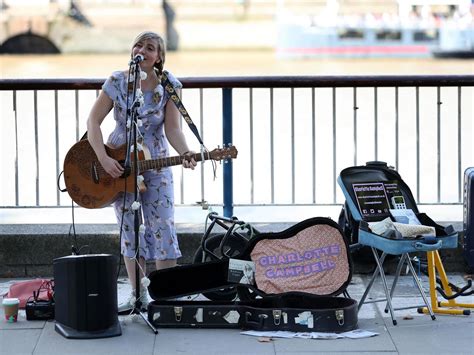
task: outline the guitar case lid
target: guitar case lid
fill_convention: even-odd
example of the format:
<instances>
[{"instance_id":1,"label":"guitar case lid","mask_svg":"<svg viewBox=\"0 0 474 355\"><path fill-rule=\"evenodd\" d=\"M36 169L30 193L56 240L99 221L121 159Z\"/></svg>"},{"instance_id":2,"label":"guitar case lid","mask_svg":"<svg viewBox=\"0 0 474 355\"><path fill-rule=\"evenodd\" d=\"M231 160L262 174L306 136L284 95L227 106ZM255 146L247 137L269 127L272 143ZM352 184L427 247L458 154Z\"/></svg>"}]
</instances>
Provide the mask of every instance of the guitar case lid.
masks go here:
<instances>
[{"instance_id":1,"label":"guitar case lid","mask_svg":"<svg viewBox=\"0 0 474 355\"><path fill-rule=\"evenodd\" d=\"M307 293L319 296L335 296L345 291L352 277L352 266L348 244L337 223L328 218L314 217L298 223L281 232L271 233L261 233L251 239L242 254L236 259L225 259L196 264L178 266L173 268L153 271L149 276L151 283L149 287L149 294L154 300L171 298L225 288L231 286L237 286L241 299L245 299L246 293L241 294L242 289L254 291L259 295L280 294L290 292L298 292ZM246 283L234 280L229 281L231 273L236 271L231 268L235 260L252 265L254 269L254 279ZM240 270L242 275L244 277L244 270Z\"/></svg>"},{"instance_id":2,"label":"guitar case lid","mask_svg":"<svg viewBox=\"0 0 474 355\"><path fill-rule=\"evenodd\" d=\"M255 287L266 294L278 294L288 292L303 292L321 296L334 296L343 292L347 287L352 277L352 266L348 244L338 224L330 219L322 217L315 217L300 222L282 232L261 234L251 239L241 258L249 260L255 264Z\"/></svg>"}]
</instances>

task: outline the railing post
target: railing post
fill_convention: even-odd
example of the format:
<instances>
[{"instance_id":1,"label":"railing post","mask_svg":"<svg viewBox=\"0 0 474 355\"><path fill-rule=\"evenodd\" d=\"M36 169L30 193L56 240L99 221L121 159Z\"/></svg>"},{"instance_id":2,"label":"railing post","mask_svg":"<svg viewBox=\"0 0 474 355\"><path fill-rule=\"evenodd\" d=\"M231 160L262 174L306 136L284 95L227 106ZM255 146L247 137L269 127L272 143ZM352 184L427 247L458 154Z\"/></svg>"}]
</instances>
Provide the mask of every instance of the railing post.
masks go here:
<instances>
[{"instance_id":1,"label":"railing post","mask_svg":"<svg viewBox=\"0 0 474 355\"><path fill-rule=\"evenodd\" d=\"M226 217L233 217L233 180L232 159L225 159L223 166L223 215ZM224 88L222 93L223 115L223 120L222 124L223 130L223 143L224 147L229 146L232 142L232 88Z\"/></svg>"}]
</instances>

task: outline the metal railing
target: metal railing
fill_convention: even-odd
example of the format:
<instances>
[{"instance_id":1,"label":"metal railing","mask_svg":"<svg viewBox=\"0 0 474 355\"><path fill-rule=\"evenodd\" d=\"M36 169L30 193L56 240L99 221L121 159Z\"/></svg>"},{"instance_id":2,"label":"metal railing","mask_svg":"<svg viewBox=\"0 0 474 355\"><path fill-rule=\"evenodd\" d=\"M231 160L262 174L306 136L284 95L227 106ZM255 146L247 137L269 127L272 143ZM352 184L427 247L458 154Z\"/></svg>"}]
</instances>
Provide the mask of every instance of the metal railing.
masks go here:
<instances>
[{"instance_id":1,"label":"metal railing","mask_svg":"<svg viewBox=\"0 0 474 355\"><path fill-rule=\"evenodd\" d=\"M448 205L462 205L464 168L474 165L473 120L474 75L434 75L430 76L332 76L198 77L181 78L183 85L183 100L209 149L212 145L235 144L239 151L238 159L223 164L223 179L212 182L210 165L201 165L200 174L178 173L180 180L175 201L177 206L204 203L223 206L225 215L232 215L234 206L329 206L343 203L343 197L337 187L336 181L339 171L348 166L362 164L370 160L383 160L396 167L411 188L419 204ZM86 117L104 80L75 79L39 80L0 80L0 92L2 103L2 182L1 208L66 206L71 202L56 189L56 178L62 170L62 162L67 151L84 133ZM184 127L190 146L194 143L192 134Z\"/></svg>"}]
</instances>

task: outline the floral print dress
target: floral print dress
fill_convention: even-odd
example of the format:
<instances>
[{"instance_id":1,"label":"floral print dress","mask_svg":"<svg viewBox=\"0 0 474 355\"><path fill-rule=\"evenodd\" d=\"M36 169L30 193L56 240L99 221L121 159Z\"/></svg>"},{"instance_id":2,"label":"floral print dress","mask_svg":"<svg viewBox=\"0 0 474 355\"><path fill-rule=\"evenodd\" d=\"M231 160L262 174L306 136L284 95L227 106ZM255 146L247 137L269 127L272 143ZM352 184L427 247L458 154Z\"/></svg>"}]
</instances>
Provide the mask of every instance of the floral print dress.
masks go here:
<instances>
[{"instance_id":1,"label":"floral print dress","mask_svg":"<svg viewBox=\"0 0 474 355\"><path fill-rule=\"evenodd\" d=\"M139 236L140 256L148 260L161 260L176 259L181 256L174 223L174 197L173 178L171 168L165 168L158 170L150 170L142 173L147 190L140 194L140 221L144 221L145 228L140 228ZM149 149L152 159L169 156L169 147L164 131L165 107L170 95L164 89L160 83L153 91L143 91L144 103L138 109L138 118L143 123L139 128L139 134L143 144ZM115 128L108 138L108 145L117 147L126 143L127 72L118 71L111 74L101 89L112 99L114 106L113 114L116 124ZM119 227L122 223L123 217L121 251L123 255L131 258L135 257L134 211L130 208L134 200L134 192L126 192L125 201L123 193L117 198L113 205ZM181 83L169 72L167 76L175 88L182 88ZM131 106L131 94L127 105Z\"/></svg>"}]
</instances>

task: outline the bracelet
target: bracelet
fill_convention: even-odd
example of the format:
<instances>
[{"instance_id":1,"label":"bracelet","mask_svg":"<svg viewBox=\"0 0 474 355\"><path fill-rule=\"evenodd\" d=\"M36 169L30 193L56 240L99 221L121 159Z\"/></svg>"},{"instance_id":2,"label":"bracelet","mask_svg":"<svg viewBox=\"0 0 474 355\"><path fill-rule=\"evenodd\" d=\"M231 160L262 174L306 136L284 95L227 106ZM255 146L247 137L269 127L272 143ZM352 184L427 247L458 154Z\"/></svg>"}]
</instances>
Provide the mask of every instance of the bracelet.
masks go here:
<instances>
[{"instance_id":1,"label":"bracelet","mask_svg":"<svg viewBox=\"0 0 474 355\"><path fill-rule=\"evenodd\" d=\"M183 156L191 152L189 150L185 152L180 155Z\"/></svg>"}]
</instances>

